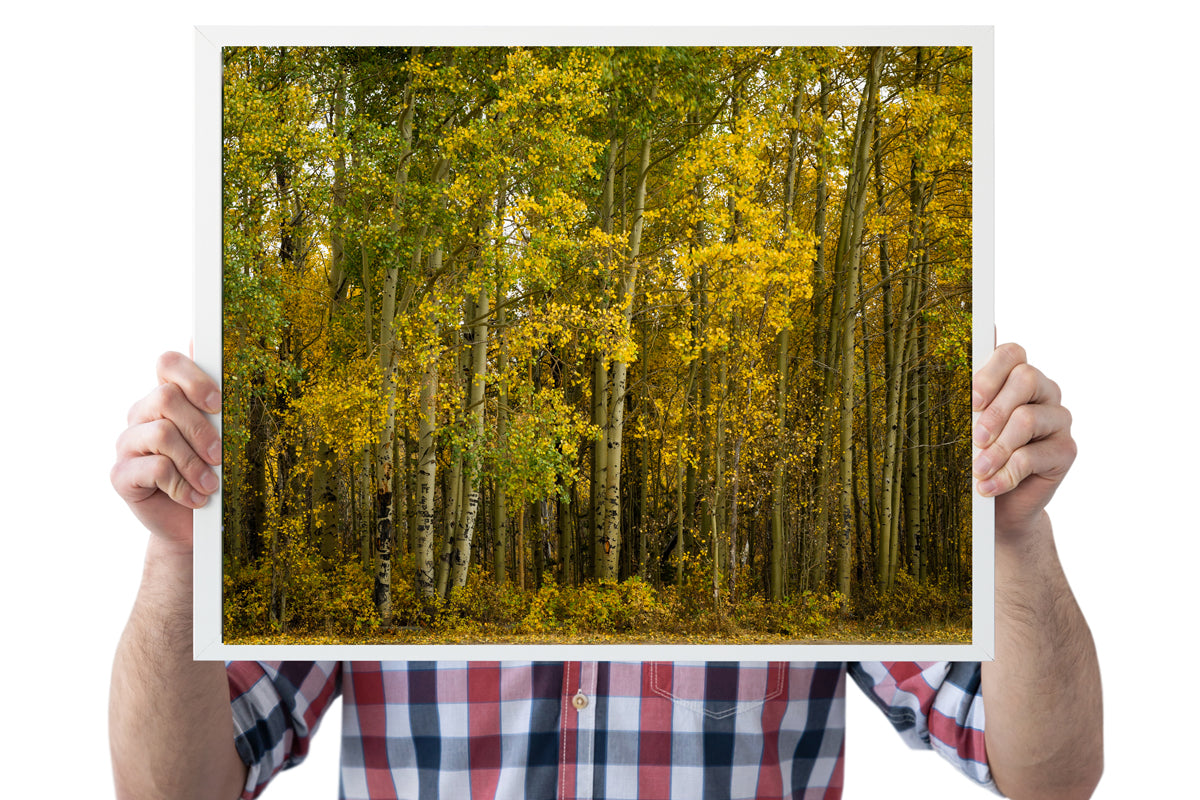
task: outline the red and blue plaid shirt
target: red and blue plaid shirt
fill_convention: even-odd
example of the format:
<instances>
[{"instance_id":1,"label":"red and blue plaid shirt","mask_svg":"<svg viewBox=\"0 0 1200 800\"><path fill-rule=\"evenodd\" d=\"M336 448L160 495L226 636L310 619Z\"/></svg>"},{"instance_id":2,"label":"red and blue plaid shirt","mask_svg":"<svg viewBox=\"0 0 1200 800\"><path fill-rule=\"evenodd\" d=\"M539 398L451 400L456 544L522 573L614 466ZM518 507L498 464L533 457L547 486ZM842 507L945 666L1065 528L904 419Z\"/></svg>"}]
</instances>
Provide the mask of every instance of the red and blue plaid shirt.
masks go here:
<instances>
[{"instance_id":1,"label":"red and blue plaid shirt","mask_svg":"<svg viewBox=\"0 0 1200 800\"><path fill-rule=\"evenodd\" d=\"M845 675L849 672L913 748L934 748L978 783L994 790L986 760L978 663L806 663L550 662L233 662L228 664L237 748L250 770L243 799L259 795L276 772L301 762L322 716L338 693L344 695L340 795L344 800L530 798L537 800L663 800L841 798L843 781Z\"/></svg>"}]
</instances>

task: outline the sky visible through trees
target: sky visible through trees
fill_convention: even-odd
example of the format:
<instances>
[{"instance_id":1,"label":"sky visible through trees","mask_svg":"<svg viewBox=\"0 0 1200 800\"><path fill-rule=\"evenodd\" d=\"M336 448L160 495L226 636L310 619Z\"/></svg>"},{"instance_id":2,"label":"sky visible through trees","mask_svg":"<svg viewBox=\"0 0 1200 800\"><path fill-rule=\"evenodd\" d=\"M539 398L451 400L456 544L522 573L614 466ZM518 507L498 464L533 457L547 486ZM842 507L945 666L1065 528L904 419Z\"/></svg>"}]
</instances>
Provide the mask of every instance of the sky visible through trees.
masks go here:
<instances>
[{"instance_id":1,"label":"sky visible through trees","mask_svg":"<svg viewBox=\"0 0 1200 800\"><path fill-rule=\"evenodd\" d=\"M347 643L400 633L444 641L510 636L738 641L744 636L894 638L932 619L969 635L970 576L971 56L967 47L333 47L224 50L223 305L225 637L324 636Z\"/></svg>"}]
</instances>

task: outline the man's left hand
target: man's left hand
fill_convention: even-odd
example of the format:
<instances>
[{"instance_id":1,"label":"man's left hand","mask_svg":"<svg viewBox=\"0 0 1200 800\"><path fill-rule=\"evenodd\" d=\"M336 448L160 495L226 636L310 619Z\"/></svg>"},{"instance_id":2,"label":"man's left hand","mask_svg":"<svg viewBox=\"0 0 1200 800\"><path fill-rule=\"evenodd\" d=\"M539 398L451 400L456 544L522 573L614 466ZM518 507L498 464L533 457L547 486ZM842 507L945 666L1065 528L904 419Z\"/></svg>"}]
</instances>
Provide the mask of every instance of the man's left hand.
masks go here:
<instances>
[{"instance_id":1,"label":"man's left hand","mask_svg":"<svg viewBox=\"0 0 1200 800\"><path fill-rule=\"evenodd\" d=\"M1017 344L1005 344L996 348L986 364L973 378L973 409L980 412L973 429L974 442L981 450L973 462L973 469L980 495L997 497L995 509L997 535L1011 541L1038 527L1045 508L1075 459L1076 445L1070 433L1071 414L1062 404L1060 388L1041 372L1027 363L1025 351Z\"/></svg>"}]
</instances>

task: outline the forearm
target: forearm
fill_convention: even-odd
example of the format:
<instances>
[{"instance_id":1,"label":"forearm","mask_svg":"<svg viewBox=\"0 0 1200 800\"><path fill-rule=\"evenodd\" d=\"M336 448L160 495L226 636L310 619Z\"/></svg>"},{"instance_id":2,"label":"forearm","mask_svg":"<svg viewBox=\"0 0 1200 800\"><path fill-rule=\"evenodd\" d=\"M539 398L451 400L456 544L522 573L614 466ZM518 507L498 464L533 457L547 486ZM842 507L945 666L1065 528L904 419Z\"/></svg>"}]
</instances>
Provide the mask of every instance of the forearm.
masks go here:
<instances>
[{"instance_id":1,"label":"forearm","mask_svg":"<svg viewBox=\"0 0 1200 800\"><path fill-rule=\"evenodd\" d=\"M989 764L998 787L1011 798L1090 798L1102 771L1102 714L1099 670L1092 636L1067 583L1054 546L1049 518L1043 512L1033 529L1014 536L997 530L996 561L996 659L983 664L983 689L986 714L985 737Z\"/></svg>"},{"instance_id":2,"label":"forearm","mask_svg":"<svg viewBox=\"0 0 1200 800\"><path fill-rule=\"evenodd\" d=\"M223 663L192 661L192 588L190 551L174 550L152 536L139 594L115 656L110 697L109 727L118 798L238 798L246 777L246 768L236 752L226 672Z\"/></svg>"}]
</instances>

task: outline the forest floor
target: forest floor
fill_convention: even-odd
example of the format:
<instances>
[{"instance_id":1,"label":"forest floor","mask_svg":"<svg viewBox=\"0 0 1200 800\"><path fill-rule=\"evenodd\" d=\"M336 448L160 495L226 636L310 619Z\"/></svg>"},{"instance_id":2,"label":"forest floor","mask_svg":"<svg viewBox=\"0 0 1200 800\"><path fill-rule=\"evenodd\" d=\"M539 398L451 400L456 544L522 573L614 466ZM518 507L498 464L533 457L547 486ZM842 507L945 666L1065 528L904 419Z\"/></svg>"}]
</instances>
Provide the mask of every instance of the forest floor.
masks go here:
<instances>
[{"instance_id":1,"label":"forest floor","mask_svg":"<svg viewBox=\"0 0 1200 800\"><path fill-rule=\"evenodd\" d=\"M959 624L918 626L903 631L855 621L840 622L811 637L795 636L754 631L738 631L720 635L688 633L673 634L661 631L613 633L520 633L509 631L432 631L415 627L406 627L354 637L312 634L282 634L238 636L224 640L227 645L545 645L789 645L971 644L971 623L967 620Z\"/></svg>"}]
</instances>

